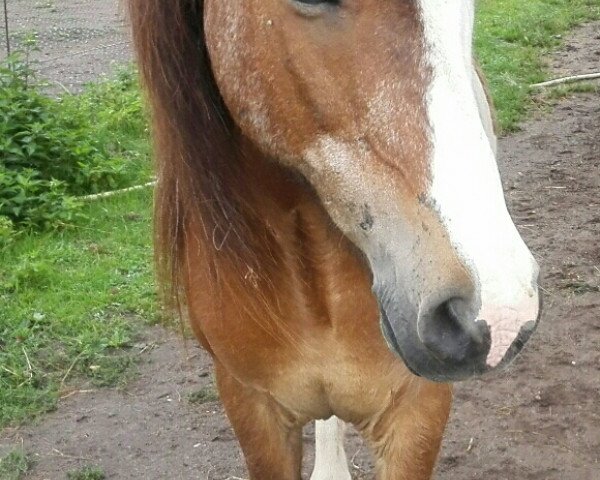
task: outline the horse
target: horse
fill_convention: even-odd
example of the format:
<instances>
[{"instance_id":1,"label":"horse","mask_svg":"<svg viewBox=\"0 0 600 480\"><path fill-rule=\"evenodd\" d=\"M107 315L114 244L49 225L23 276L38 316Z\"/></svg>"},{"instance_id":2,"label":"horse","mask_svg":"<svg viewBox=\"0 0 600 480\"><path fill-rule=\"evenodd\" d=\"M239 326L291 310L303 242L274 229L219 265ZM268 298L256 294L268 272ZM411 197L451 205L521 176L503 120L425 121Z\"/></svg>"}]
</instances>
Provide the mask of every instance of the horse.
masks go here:
<instances>
[{"instance_id":1,"label":"horse","mask_svg":"<svg viewBox=\"0 0 600 480\"><path fill-rule=\"evenodd\" d=\"M129 10L140 71L152 109L158 182L155 195L155 251L159 276L173 307L186 316L196 337L213 358L219 395L243 451L250 479L299 480L301 476L303 425L316 420L316 457L312 480L350 479L342 443L345 424L353 424L370 445L379 480L430 479L450 410L452 383L502 367L516 356L535 329L539 318L538 265L519 235L506 207L496 160L492 110L472 56L475 0L129 0Z\"/></svg>"}]
</instances>

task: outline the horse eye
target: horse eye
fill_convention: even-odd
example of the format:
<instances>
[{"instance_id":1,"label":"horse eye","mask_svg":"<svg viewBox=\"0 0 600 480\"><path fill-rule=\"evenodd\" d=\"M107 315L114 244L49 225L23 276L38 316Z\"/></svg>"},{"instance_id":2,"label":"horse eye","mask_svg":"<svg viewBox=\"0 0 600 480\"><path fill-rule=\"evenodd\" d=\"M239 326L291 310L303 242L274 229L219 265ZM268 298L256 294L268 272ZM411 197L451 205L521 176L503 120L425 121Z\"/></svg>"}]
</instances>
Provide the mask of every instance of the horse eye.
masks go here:
<instances>
[{"instance_id":1,"label":"horse eye","mask_svg":"<svg viewBox=\"0 0 600 480\"><path fill-rule=\"evenodd\" d=\"M298 3L308 5L320 5L324 4L335 5L339 5L340 1L341 0L293 0Z\"/></svg>"},{"instance_id":2,"label":"horse eye","mask_svg":"<svg viewBox=\"0 0 600 480\"><path fill-rule=\"evenodd\" d=\"M297 12L306 17L317 17L328 11L332 11L340 7L343 0L287 0L290 2Z\"/></svg>"}]
</instances>

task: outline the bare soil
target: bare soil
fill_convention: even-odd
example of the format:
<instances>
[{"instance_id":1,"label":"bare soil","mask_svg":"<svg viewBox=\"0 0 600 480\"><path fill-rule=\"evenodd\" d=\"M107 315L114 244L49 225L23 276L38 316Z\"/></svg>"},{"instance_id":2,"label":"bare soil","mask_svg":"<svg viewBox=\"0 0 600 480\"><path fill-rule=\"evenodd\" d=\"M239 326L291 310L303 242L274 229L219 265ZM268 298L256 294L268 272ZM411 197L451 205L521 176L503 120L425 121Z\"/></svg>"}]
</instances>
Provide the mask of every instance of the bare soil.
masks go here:
<instances>
[{"instance_id":1,"label":"bare soil","mask_svg":"<svg viewBox=\"0 0 600 480\"><path fill-rule=\"evenodd\" d=\"M582 94L558 101L552 108L545 107L517 133L501 140L499 162L510 209L518 227L543 267L545 311L539 331L519 359L505 372L455 385L455 405L437 469L437 479L534 480L600 480L600 95ZM222 479L246 476L240 450L219 402L214 400L210 358L191 341L185 346L179 334L157 327L145 330L137 352L140 359L139 376L123 390L87 390L85 384L61 401L58 409L37 424L0 432L0 453L21 445L35 462L26 479L65 479L67 472L89 465L100 466L108 479ZM580 28L548 63L560 73L586 73L600 68L599 23ZM374 478L366 448L356 434L349 435L347 452L356 478ZM304 474L309 475L312 453L312 433L309 427L305 433L307 460Z\"/></svg>"},{"instance_id":2,"label":"bare soil","mask_svg":"<svg viewBox=\"0 0 600 480\"><path fill-rule=\"evenodd\" d=\"M63 89L73 92L80 91L84 84L112 72L115 66L125 64L131 61L133 57L121 0L8 0L9 38L12 51L26 51L26 38L31 37L35 38L35 47L31 52L30 57L35 63L35 67L52 85L54 90ZM6 42L4 28L4 16L1 12L2 24L0 32L0 59L6 55Z\"/></svg>"}]
</instances>

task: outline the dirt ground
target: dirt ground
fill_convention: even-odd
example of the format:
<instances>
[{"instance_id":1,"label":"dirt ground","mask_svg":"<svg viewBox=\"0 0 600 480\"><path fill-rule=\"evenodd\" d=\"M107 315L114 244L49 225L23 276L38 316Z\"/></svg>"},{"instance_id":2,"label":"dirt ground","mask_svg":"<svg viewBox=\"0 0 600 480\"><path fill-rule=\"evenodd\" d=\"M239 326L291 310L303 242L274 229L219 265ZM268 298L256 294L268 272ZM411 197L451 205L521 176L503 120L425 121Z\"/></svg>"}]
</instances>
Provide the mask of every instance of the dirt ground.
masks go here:
<instances>
[{"instance_id":1,"label":"dirt ground","mask_svg":"<svg viewBox=\"0 0 600 480\"><path fill-rule=\"evenodd\" d=\"M111 72L115 66L129 62L133 57L126 23L124 18L121 0L8 0L9 36L12 51L24 50L24 40L29 36L35 37L35 48L31 53L31 59L35 61L35 68L52 84L53 90L65 89L71 92L78 92L84 84ZM0 59L6 55L6 42L4 28L4 16L0 14L2 20L0 30Z\"/></svg>"},{"instance_id":2,"label":"dirt ground","mask_svg":"<svg viewBox=\"0 0 600 480\"><path fill-rule=\"evenodd\" d=\"M489 377L458 384L455 388L455 403L435 478L446 480L484 479L489 480L599 480L600 472L600 95L580 94L557 102L554 108L541 110L520 132L500 140L500 165L510 210L522 234L543 267L545 311L540 329L525 351L507 371ZM59 408L36 425L0 432L0 453L21 444L35 462L26 479L65 479L67 472L88 465L99 465L109 479L189 479L216 480L246 476L241 453L219 402L210 398L212 381L209 357L191 342L185 348L178 334L159 328L148 329L137 348L140 358L139 377L124 390L86 390L86 386L60 402ZM559 73L584 73L600 69L600 23L580 28L548 63ZM371 465L365 446L357 435L350 434L347 448L355 478L372 478ZM312 457L312 432L308 428L305 435L307 479Z\"/></svg>"}]
</instances>

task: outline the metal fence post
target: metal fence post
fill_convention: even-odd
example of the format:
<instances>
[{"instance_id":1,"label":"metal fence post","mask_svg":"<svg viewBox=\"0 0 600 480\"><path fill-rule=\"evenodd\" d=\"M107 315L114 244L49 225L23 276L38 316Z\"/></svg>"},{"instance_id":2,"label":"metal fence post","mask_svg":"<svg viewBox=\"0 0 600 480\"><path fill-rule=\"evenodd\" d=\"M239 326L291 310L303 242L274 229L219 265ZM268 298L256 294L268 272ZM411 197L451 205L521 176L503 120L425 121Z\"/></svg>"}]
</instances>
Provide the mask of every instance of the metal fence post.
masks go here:
<instances>
[{"instance_id":1,"label":"metal fence post","mask_svg":"<svg viewBox=\"0 0 600 480\"><path fill-rule=\"evenodd\" d=\"M8 13L7 0L3 0L4 8L5 31L6 39L6 45L7 55L9 56L11 53L10 43L9 26Z\"/></svg>"}]
</instances>

